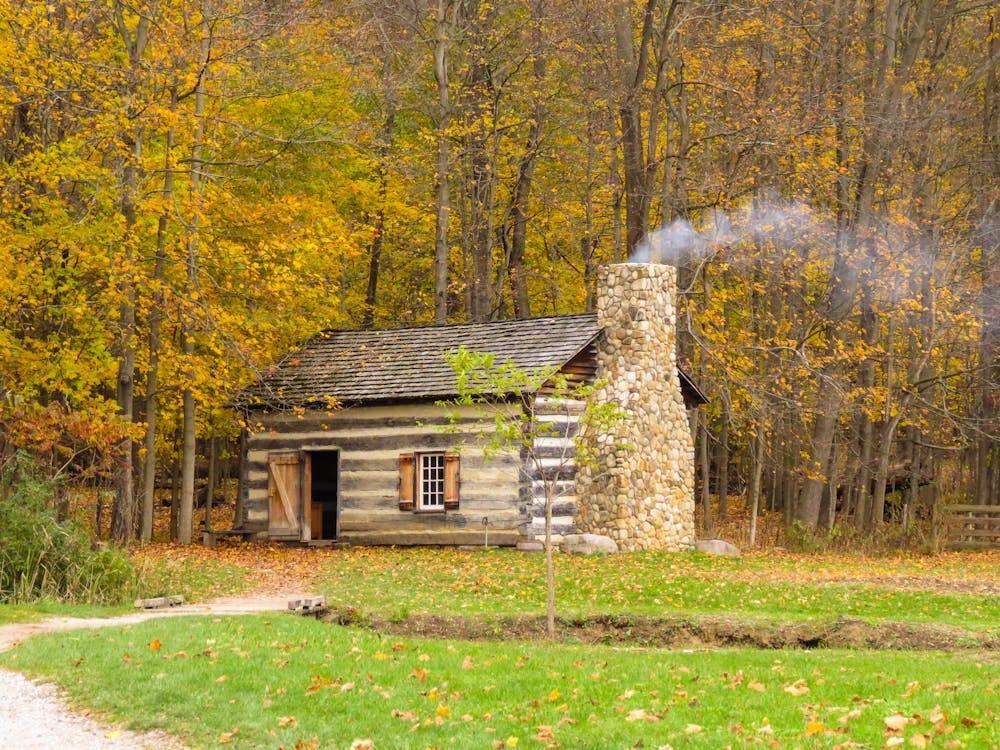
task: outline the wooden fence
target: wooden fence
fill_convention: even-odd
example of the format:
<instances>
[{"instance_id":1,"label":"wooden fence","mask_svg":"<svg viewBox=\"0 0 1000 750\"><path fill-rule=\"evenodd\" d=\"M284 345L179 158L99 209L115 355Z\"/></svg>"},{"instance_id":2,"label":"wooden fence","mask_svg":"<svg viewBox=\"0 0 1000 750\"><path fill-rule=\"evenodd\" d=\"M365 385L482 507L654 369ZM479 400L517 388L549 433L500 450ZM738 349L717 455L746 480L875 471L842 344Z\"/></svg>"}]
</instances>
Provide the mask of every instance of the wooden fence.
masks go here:
<instances>
[{"instance_id":1,"label":"wooden fence","mask_svg":"<svg viewBox=\"0 0 1000 750\"><path fill-rule=\"evenodd\" d=\"M942 507L938 526L942 544L946 549L1000 549L1000 505L952 505Z\"/></svg>"}]
</instances>

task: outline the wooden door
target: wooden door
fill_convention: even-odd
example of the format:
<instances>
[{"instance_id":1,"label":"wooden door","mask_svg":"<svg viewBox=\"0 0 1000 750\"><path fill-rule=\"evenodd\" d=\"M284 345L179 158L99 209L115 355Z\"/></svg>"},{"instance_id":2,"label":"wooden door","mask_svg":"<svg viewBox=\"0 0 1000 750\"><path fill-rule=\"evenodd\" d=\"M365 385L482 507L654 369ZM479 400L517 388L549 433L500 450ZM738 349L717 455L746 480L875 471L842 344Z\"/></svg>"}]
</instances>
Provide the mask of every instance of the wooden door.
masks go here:
<instances>
[{"instance_id":1,"label":"wooden door","mask_svg":"<svg viewBox=\"0 0 1000 750\"><path fill-rule=\"evenodd\" d=\"M301 459L299 453L273 453L268 456L269 480L269 520L268 535L273 538L300 538L301 533L302 503Z\"/></svg>"}]
</instances>

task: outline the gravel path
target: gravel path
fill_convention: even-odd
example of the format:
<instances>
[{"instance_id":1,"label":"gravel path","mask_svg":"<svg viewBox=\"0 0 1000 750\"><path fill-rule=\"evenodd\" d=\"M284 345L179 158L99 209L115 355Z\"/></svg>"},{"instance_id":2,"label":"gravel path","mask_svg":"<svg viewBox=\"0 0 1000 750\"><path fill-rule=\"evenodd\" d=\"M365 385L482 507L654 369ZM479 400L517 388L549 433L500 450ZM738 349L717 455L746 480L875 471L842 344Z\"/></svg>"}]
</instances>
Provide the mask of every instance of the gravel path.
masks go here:
<instances>
[{"instance_id":1,"label":"gravel path","mask_svg":"<svg viewBox=\"0 0 1000 750\"><path fill-rule=\"evenodd\" d=\"M100 722L86 712L70 707L55 686L35 683L16 672L0 669L0 750L48 750L61 747L76 750L185 750L186 746L178 739L159 733L135 733ZM118 627L156 618L192 615L231 615L287 610L288 599L304 595L297 593L258 598L224 599L202 605L186 605L168 609L138 612L120 617L91 619L73 618L57 618L31 623L16 623L0 626L0 653L38 633L97 627Z\"/></svg>"}]
</instances>

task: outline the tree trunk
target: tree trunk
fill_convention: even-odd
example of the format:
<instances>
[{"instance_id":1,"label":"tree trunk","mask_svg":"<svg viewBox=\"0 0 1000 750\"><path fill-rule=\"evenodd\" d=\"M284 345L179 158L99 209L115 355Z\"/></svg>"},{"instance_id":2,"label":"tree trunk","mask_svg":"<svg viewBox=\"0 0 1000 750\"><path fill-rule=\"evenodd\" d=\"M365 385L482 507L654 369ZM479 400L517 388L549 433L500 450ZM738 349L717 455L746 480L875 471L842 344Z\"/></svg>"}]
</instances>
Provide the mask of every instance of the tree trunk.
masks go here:
<instances>
[{"instance_id":1,"label":"tree trunk","mask_svg":"<svg viewBox=\"0 0 1000 750\"><path fill-rule=\"evenodd\" d=\"M709 443L710 437L708 418L708 414L700 411L701 415L699 421L699 461L701 472L701 500L704 514L703 525L706 538L714 538L717 534L711 505L710 484L710 473L711 469Z\"/></svg>"},{"instance_id":2,"label":"tree trunk","mask_svg":"<svg viewBox=\"0 0 1000 750\"><path fill-rule=\"evenodd\" d=\"M158 219L153 279L154 291L149 316L148 346L149 350L146 383L145 411L146 415L146 427L144 439L145 455L143 466L143 483L142 516L140 531L140 540L147 542L152 540L155 502L155 481L157 466L156 436L159 401L158 386L159 363L161 348L161 328L165 301L162 286L165 272L168 217L169 208L164 208ZM165 145L163 199L165 206L169 206L173 200L173 173L172 152L174 144L174 131L172 127L167 133ZM171 92L171 110L175 112L177 103L177 91L175 86Z\"/></svg>"},{"instance_id":3,"label":"tree trunk","mask_svg":"<svg viewBox=\"0 0 1000 750\"><path fill-rule=\"evenodd\" d=\"M389 160L394 131L395 113L395 104L391 96L386 96L387 111L379 151L378 173L379 185L378 191L379 201L371 242L369 246L369 269L362 324L362 328L372 328L374 324L382 252L386 227L386 218L388 187Z\"/></svg>"},{"instance_id":4,"label":"tree trunk","mask_svg":"<svg viewBox=\"0 0 1000 750\"><path fill-rule=\"evenodd\" d=\"M550 639L555 639L555 588L552 531L552 509L553 501L551 483L546 478L545 538L546 588L546 626L547 634Z\"/></svg>"},{"instance_id":5,"label":"tree trunk","mask_svg":"<svg viewBox=\"0 0 1000 750\"><path fill-rule=\"evenodd\" d=\"M126 430L131 430L134 422L134 399L136 316L137 296L135 262L134 234L139 187L138 182L141 163L143 134L140 126L136 124L135 129L122 135L129 148L122 174L121 212L124 222L121 277L119 284L119 361L116 394L117 406ZM118 446L118 468L115 478L116 495L112 512L111 535L116 542L126 544L135 538L136 509L134 487L133 443L130 433L125 432ZM122 2L116 0L112 7L113 25L128 54L128 63L122 95L127 102L131 99L147 41L148 19L140 16L133 31L126 26Z\"/></svg>"},{"instance_id":6,"label":"tree trunk","mask_svg":"<svg viewBox=\"0 0 1000 750\"><path fill-rule=\"evenodd\" d=\"M218 460L219 438L215 436L209 437L209 454L205 501L204 530L208 531L213 528L212 521L212 517L214 498L216 488L218 481Z\"/></svg>"},{"instance_id":7,"label":"tree trunk","mask_svg":"<svg viewBox=\"0 0 1000 750\"><path fill-rule=\"evenodd\" d=\"M756 544L757 522L760 508L761 484L763 470L765 442L765 432L763 420L758 422L752 441L752 449L750 473L750 481L748 493L748 503L750 507L750 517L749 546L753 548Z\"/></svg>"},{"instance_id":8,"label":"tree trunk","mask_svg":"<svg viewBox=\"0 0 1000 750\"><path fill-rule=\"evenodd\" d=\"M434 71L438 95L436 190L435 252L434 277L435 323L443 324L448 322L449 236L450 202L450 134L452 111L449 92L448 52L455 25L453 17L449 23L449 14L457 13L453 0L438 0L436 10L436 42L434 52Z\"/></svg>"},{"instance_id":9,"label":"tree trunk","mask_svg":"<svg viewBox=\"0 0 1000 750\"><path fill-rule=\"evenodd\" d=\"M181 544L190 544L192 540L193 524L195 470L197 449L196 442L196 413L194 392L188 385L183 391L182 402L183 432L181 462L181 494L178 515L177 541ZM189 367L193 368L194 350L193 340L189 332L183 332L182 337L182 351Z\"/></svg>"},{"instance_id":10,"label":"tree trunk","mask_svg":"<svg viewBox=\"0 0 1000 750\"><path fill-rule=\"evenodd\" d=\"M203 154L205 132L204 120L207 97L205 83L211 50L211 41L206 12L203 7L201 38L201 56L203 72L195 89L194 114L196 125L193 135L189 179L192 202L192 215L187 225L186 287L188 311L183 315L181 341L185 365L188 369L182 394L183 406L182 492L177 541L182 544L191 544L193 530L194 486L197 451L196 436L196 409L194 383L196 365L193 316L201 298L198 278L199 246L206 178Z\"/></svg>"},{"instance_id":11,"label":"tree trunk","mask_svg":"<svg viewBox=\"0 0 1000 750\"><path fill-rule=\"evenodd\" d=\"M728 396L724 395L722 401L722 419L720 428L717 458L717 484L718 506L718 523L722 525L726 521L728 510L729 470L730 457L729 438L729 431L730 409Z\"/></svg>"},{"instance_id":12,"label":"tree trunk","mask_svg":"<svg viewBox=\"0 0 1000 750\"><path fill-rule=\"evenodd\" d=\"M141 134L135 133L130 160L124 171L121 211L126 225L122 242L123 254L119 292L121 299L118 318L119 330L119 360L116 399L118 408L125 430L118 446L118 466L115 478L116 493L112 513L111 536L116 543L127 544L135 538L135 515L133 443L130 433L134 422L134 399L136 312L136 295L133 242L133 232L136 221L136 209L138 165L141 154Z\"/></svg>"}]
</instances>

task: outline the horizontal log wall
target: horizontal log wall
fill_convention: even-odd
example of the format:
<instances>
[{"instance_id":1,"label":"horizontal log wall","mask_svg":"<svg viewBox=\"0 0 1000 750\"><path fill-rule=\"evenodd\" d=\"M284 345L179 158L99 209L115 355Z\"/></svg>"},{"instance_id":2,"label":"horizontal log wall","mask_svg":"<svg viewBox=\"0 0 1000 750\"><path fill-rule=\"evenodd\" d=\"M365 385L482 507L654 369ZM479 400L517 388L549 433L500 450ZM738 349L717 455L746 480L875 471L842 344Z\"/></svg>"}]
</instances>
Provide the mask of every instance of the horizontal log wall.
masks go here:
<instances>
[{"instance_id":1,"label":"horizontal log wall","mask_svg":"<svg viewBox=\"0 0 1000 750\"><path fill-rule=\"evenodd\" d=\"M247 435L243 469L243 528L267 531L268 521L268 457L271 452L340 450L339 496L341 540L358 543L379 544L482 544L485 536L484 518L488 520L490 545L516 543L527 513L521 503L519 459L515 454L502 454L486 459L476 437L480 428L474 414L468 411L453 425L443 408L432 405L349 407L334 413L308 412L300 417L281 415L260 417L264 429ZM399 455L406 452L442 450L460 452L460 501L458 510L424 513L399 510Z\"/></svg>"},{"instance_id":2,"label":"horizontal log wall","mask_svg":"<svg viewBox=\"0 0 1000 750\"><path fill-rule=\"evenodd\" d=\"M524 480L522 494L526 516L526 535L540 539L544 537L546 492L552 493L552 534L557 539L575 532L576 494L575 438L579 430L579 420L586 404L580 401L543 396L535 400L536 438L531 449L522 450Z\"/></svg>"}]
</instances>

